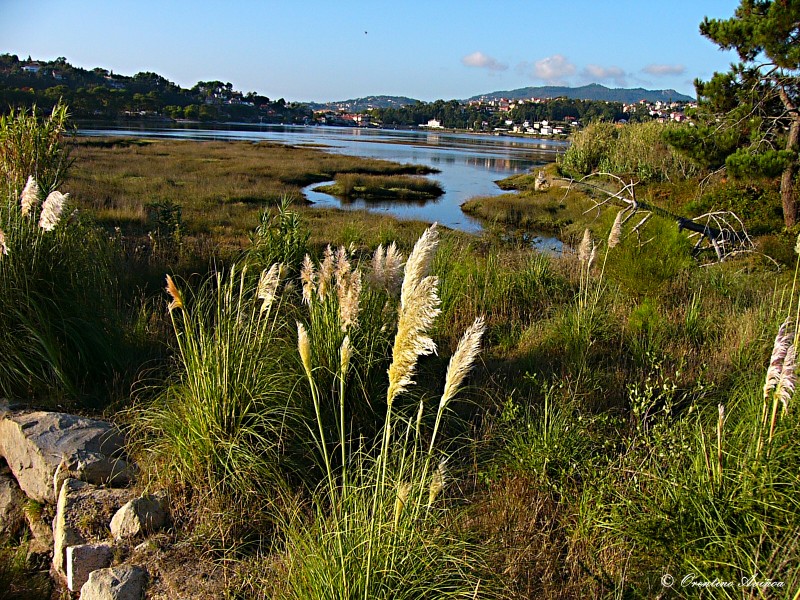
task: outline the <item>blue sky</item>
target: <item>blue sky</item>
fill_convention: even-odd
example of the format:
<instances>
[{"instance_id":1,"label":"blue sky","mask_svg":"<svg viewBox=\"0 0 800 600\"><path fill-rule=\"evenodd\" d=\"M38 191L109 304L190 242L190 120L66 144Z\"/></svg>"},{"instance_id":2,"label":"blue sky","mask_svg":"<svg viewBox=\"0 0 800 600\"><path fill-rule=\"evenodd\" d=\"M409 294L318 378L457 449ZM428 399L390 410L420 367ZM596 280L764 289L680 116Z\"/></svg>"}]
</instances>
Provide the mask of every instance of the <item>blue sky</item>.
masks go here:
<instances>
[{"instance_id":1,"label":"blue sky","mask_svg":"<svg viewBox=\"0 0 800 600\"><path fill-rule=\"evenodd\" d=\"M547 84L576 86L594 82L611 87L670 88L694 96L692 81L726 69L736 56L722 51L699 34L698 27L704 16L726 18L732 16L739 0L616 1L582 0L563 2L492 0L455 2L449 0L304 2L265 0L232 1L138 0L0 0L0 52L49 60L63 55L74 65L86 68L103 67L125 75L152 70L187 88L204 79L231 82L235 88L293 101L330 101L377 94L402 95L424 100L463 98L492 91Z\"/></svg>"}]
</instances>

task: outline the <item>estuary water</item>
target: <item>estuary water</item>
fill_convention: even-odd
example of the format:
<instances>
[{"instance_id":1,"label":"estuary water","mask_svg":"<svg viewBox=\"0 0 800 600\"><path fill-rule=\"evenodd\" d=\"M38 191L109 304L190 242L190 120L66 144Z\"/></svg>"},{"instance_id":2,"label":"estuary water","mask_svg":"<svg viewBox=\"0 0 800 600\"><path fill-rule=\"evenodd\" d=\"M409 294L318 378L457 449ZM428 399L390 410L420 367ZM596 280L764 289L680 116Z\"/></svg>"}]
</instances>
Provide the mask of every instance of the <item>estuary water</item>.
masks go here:
<instances>
[{"instance_id":1,"label":"estuary water","mask_svg":"<svg viewBox=\"0 0 800 600\"><path fill-rule=\"evenodd\" d=\"M320 126L226 125L210 126L176 124L169 126L120 127L116 128L83 126L78 135L95 136L127 136L173 138L200 140L236 140L269 141L299 146L311 145L327 152L424 165L438 169L439 173L427 176L443 185L444 194L435 200L419 203L393 201L371 202L358 201L344 203L336 198L313 190L318 184L306 187L303 194L316 205L361 209L389 214L404 219L417 219L429 222L437 221L445 226L469 232L480 232L481 224L462 212L459 206L472 197L496 195L501 193L496 181L515 174L528 172L555 159L566 150L567 142L563 141L505 136L424 131L389 130ZM553 241L542 239L543 246Z\"/></svg>"}]
</instances>

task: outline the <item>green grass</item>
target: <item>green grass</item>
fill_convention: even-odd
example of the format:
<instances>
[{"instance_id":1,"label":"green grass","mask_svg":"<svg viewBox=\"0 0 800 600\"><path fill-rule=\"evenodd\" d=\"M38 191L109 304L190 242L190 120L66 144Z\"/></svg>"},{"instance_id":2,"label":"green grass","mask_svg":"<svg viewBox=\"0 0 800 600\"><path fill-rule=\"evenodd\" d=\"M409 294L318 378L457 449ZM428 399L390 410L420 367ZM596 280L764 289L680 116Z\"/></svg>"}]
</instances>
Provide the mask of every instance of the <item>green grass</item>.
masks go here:
<instances>
[{"instance_id":1,"label":"green grass","mask_svg":"<svg viewBox=\"0 0 800 600\"><path fill-rule=\"evenodd\" d=\"M316 186L315 190L348 199L360 199L373 200L394 199L406 201L424 201L438 197L444 193L441 185L437 182L428 180L422 177L413 177L400 175L388 176L349 174L337 175L334 185Z\"/></svg>"}]
</instances>

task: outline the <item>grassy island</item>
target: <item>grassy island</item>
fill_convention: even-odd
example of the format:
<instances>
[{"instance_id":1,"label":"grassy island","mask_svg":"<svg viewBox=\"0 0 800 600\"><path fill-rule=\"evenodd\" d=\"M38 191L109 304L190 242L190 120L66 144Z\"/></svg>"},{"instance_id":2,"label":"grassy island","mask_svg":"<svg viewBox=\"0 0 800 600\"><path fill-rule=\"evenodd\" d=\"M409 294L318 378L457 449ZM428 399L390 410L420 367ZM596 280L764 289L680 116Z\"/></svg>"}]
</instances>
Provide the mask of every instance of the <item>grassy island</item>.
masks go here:
<instances>
[{"instance_id":1,"label":"grassy island","mask_svg":"<svg viewBox=\"0 0 800 600\"><path fill-rule=\"evenodd\" d=\"M400 175L387 176L356 174L343 174L336 177L335 183L316 187L315 191L322 192L348 200L361 199L372 201L386 200L388 199L423 202L441 196L444 192L440 184L422 177L416 177Z\"/></svg>"}]
</instances>

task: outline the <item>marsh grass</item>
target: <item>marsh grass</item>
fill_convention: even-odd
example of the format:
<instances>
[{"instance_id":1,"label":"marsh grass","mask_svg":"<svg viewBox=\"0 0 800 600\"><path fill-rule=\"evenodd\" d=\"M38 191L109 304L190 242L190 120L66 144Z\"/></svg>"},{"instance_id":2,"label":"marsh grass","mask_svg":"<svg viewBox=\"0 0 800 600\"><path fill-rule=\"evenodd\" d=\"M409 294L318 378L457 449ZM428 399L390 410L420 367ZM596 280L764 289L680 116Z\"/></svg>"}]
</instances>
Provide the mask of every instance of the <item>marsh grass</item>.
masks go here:
<instances>
[{"instance_id":1,"label":"marsh grass","mask_svg":"<svg viewBox=\"0 0 800 600\"><path fill-rule=\"evenodd\" d=\"M319 186L314 190L349 199L359 198L369 200L393 199L413 201L422 201L435 198L445 193L438 182L429 180L423 177L400 175L387 176L383 175L366 175L349 173L336 176L335 183L331 185Z\"/></svg>"},{"instance_id":2,"label":"marsh grass","mask_svg":"<svg viewBox=\"0 0 800 600\"><path fill-rule=\"evenodd\" d=\"M430 172L424 167L327 154L319 150L267 143L148 140L144 143L132 143L127 140L78 139L73 152L77 162L65 189L81 200L83 207L92 211L98 222L109 227L122 226L124 234L138 235L147 234L146 203L171 201L181 206L186 235L212 234L217 238L227 238L243 247L249 232L265 207L278 205L285 196L301 201L301 188L307 185L332 179L339 173L384 174L414 174Z\"/></svg>"}]
</instances>

